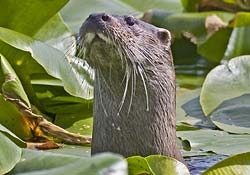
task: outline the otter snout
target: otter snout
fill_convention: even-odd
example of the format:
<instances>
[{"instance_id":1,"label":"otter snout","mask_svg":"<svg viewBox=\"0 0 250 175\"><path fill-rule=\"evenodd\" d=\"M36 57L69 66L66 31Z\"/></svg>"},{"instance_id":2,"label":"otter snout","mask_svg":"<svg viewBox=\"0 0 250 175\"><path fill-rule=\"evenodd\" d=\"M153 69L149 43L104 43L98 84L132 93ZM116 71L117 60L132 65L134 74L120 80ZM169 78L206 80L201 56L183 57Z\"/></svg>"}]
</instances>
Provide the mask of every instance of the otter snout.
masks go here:
<instances>
[{"instance_id":1,"label":"otter snout","mask_svg":"<svg viewBox=\"0 0 250 175\"><path fill-rule=\"evenodd\" d=\"M88 18L87 19L87 20L91 20L96 21L101 20L107 22L109 22L111 20L111 16L105 13L92 13L94 14L90 14Z\"/></svg>"},{"instance_id":2,"label":"otter snout","mask_svg":"<svg viewBox=\"0 0 250 175\"><path fill-rule=\"evenodd\" d=\"M99 33L99 32L103 33L103 31L105 28L107 24L105 23L110 23L112 20L112 16L105 13L92 13L94 14L90 14L88 18L86 20L81 27L80 32L81 33Z\"/></svg>"}]
</instances>

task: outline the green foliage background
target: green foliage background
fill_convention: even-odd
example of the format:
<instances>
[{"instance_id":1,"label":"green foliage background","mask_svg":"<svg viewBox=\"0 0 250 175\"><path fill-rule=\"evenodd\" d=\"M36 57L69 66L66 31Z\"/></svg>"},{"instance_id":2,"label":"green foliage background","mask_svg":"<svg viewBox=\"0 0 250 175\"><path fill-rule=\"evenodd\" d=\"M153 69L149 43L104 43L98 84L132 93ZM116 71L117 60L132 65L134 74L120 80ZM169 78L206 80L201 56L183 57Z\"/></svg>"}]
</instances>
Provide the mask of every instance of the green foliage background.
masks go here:
<instances>
[{"instance_id":1,"label":"green foliage background","mask_svg":"<svg viewBox=\"0 0 250 175\"><path fill-rule=\"evenodd\" d=\"M197 12L200 5L208 5L205 0L148 0L144 1L120 0L103 1L99 0L52 0L48 1L28 0L21 2L14 0L0 0L0 83L1 87L0 102L0 174L19 174L23 173L28 174L72 174L83 173L92 174L114 172L121 174L140 174L144 173L153 174L189 174L180 162L162 156L132 157L126 161L122 156L107 153L90 158L90 146L72 146L66 145L60 149L41 152L25 149L27 141L34 137L31 126L24 120L19 108L5 99L7 95L22 102L35 113L40 114L57 125L71 132L87 135L91 135L92 122L93 90L93 70L84 64L84 61L74 57L76 50L74 35L78 32L81 25L90 13L103 11L114 14L133 15L141 18L159 27L166 28L171 31L173 37L172 48L177 76L177 135L180 141L184 156L208 155L213 154L236 155L210 168L203 174L208 174L221 171L225 174L233 173L237 170L249 174L249 166L232 167L235 162L249 162L250 122L249 118L250 106L249 89L250 51L249 44L250 28L250 14L247 1L228 1L218 0L212 1L219 7L219 3L226 3L238 10L234 11L217 10ZM212 19L212 24L207 24L209 19ZM214 27L211 32L208 27ZM168 168L168 173L162 170Z\"/></svg>"}]
</instances>

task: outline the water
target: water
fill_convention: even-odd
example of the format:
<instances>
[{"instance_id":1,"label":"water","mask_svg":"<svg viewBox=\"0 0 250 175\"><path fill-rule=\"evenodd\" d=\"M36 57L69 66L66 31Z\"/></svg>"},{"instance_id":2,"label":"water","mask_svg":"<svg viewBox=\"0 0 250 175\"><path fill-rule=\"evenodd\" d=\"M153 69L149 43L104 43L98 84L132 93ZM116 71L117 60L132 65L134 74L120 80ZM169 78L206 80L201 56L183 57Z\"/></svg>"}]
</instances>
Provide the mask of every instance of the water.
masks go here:
<instances>
[{"instance_id":1,"label":"water","mask_svg":"<svg viewBox=\"0 0 250 175\"><path fill-rule=\"evenodd\" d=\"M188 165L189 170L191 175L199 175L207 169L215 164L220 161L228 157L224 155L214 155L212 156L205 156L191 157L185 158L186 161Z\"/></svg>"}]
</instances>

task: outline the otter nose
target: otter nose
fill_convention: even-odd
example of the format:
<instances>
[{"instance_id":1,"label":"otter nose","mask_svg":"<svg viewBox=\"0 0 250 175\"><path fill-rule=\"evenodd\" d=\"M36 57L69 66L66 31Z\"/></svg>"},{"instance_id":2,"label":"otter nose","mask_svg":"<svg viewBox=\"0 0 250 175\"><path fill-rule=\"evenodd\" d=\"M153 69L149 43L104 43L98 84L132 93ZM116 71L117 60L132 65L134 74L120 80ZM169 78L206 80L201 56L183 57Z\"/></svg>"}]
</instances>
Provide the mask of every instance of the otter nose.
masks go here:
<instances>
[{"instance_id":1,"label":"otter nose","mask_svg":"<svg viewBox=\"0 0 250 175\"><path fill-rule=\"evenodd\" d=\"M88 19L93 20L101 20L107 22L111 20L111 16L105 13L94 13L89 15Z\"/></svg>"}]
</instances>

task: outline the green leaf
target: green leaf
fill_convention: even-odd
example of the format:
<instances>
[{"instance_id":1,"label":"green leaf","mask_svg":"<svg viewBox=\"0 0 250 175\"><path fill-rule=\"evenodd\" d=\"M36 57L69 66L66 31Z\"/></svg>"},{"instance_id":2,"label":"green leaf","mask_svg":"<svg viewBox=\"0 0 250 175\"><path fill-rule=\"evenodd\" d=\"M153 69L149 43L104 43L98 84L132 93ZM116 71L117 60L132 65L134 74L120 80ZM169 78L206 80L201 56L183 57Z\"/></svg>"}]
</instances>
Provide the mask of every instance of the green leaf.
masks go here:
<instances>
[{"instance_id":1,"label":"green leaf","mask_svg":"<svg viewBox=\"0 0 250 175\"><path fill-rule=\"evenodd\" d=\"M85 81L84 77L75 70L71 65L69 61L65 57L63 53L58 50L51 47L50 46L39 41L37 41L25 35L4 28L0 28L0 39L16 48L20 49L24 51L30 52L32 56L38 63L44 67L49 74L57 78L62 80L64 86L66 91L73 95L82 97L87 99L92 98L93 88L87 81ZM83 68L87 69L85 64ZM78 62L80 66L83 64Z\"/></svg>"},{"instance_id":2,"label":"green leaf","mask_svg":"<svg viewBox=\"0 0 250 175\"><path fill-rule=\"evenodd\" d=\"M80 115L72 114L66 114L66 113L63 115L59 115L56 119L54 123L59 126L67 130L68 131L79 134L84 135L91 135L92 133L93 120L92 115L83 115L86 119L83 119L82 115L78 114ZM92 112L92 107L91 110ZM91 117L89 118L86 117ZM83 108L82 110L84 110Z\"/></svg>"},{"instance_id":3,"label":"green leaf","mask_svg":"<svg viewBox=\"0 0 250 175\"><path fill-rule=\"evenodd\" d=\"M208 118L205 117L200 104L199 100L200 90L199 88L197 89L192 90L183 88L179 88L177 89L176 102L176 109L177 123L178 129L182 129L180 128L184 125L182 124L187 124L191 126L198 127L209 127L211 128L215 126L210 122Z\"/></svg>"},{"instance_id":4,"label":"green leaf","mask_svg":"<svg viewBox=\"0 0 250 175\"><path fill-rule=\"evenodd\" d=\"M157 9L169 11L174 12L180 12L182 11L182 7L180 1L172 0L139 0L133 1L135 0L120 0L123 2L129 5L138 10L143 12L147 11L151 9Z\"/></svg>"},{"instance_id":5,"label":"green leaf","mask_svg":"<svg viewBox=\"0 0 250 175\"><path fill-rule=\"evenodd\" d=\"M228 28L223 28L225 29L221 29L208 38L206 41L198 45L198 53L207 58L211 61L218 63L220 62L223 57L228 46L228 42L232 31L232 29ZM216 52L213 51L216 50Z\"/></svg>"},{"instance_id":6,"label":"green leaf","mask_svg":"<svg viewBox=\"0 0 250 175\"><path fill-rule=\"evenodd\" d=\"M183 7L184 8L186 12L194 12L198 10L198 7L200 0L181 0Z\"/></svg>"},{"instance_id":7,"label":"green leaf","mask_svg":"<svg viewBox=\"0 0 250 175\"><path fill-rule=\"evenodd\" d=\"M207 32L205 26L205 20L208 16L212 15L216 15L221 18L224 22L227 22L232 18L233 14L224 12L211 12L191 13L171 13L163 11L154 11L152 12L151 13L151 18L150 22L155 25L170 30L174 33L178 35L184 32L189 32L193 34L197 39L198 43L199 42L206 40Z\"/></svg>"},{"instance_id":8,"label":"green leaf","mask_svg":"<svg viewBox=\"0 0 250 175\"><path fill-rule=\"evenodd\" d=\"M224 101L236 97L240 96L244 94L250 93L249 75L250 65L250 56L241 56L230 60L227 64L217 66L213 70L209 72L202 87L200 99L201 105L205 115L208 115Z\"/></svg>"},{"instance_id":9,"label":"green leaf","mask_svg":"<svg viewBox=\"0 0 250 175\"><path fill-rule=\"evenodd\" d=\"M59 154L75 156L83 158L85 157L86 158L90 158L91 156L91 147L89 146L70 145L68 145L64 144L62 148L56 149L49 149L45 151L48 152L55 153Z\"/></svg>"},{"instance_id":10,"label":"green leaf","mask_svg":"<svg viewBox=\"0 0 250 175\"><path fill-rule=\"evenodd\" d=\"M128 163L129 175L167 175L165 174L172 175L189 175L189 172L186 166L182 163L172 158L164 156L158 155L151 155L146 157L136 156L128 157L127 159Z\"/></svg>"},{"instance_id":11,"label":"green leaf","mask_svg":"<svg viewBox=\"0 0 250 175\"><path fill-rule=\"evenodd\" d=\"M167 175L165 174L172 175L190 175L189 171L186 166L182 163L172 158L159 155L153 155L146 157L146 158L151 168L156 175Z\"/></svg>"},{"instance_id":12,"label":"green leaf","mask_svg":"<svg viewBox=\"0 0 250 175\"><path fill-rule=\"evenodd\" d=\"M76 40L74 36L67 26L66 25L63 20L59 14L57 14L50 19L49 19L47 23L40 28L33 37L34 39L38 40L43 41L53 47L58 49L64 53L64 54L71 55L75 55L76 49Z\"/></svg>"},{"instance_id":13,"label":"green leaf","mask_svg":"<svg viewBox=\"0 0 250 175\"><path fill-rule=\"evenodd\" d=\"M65 40L67 44L72 44L72 37L69 37L70 33L69 31L58 15L55 14L69 1L67 0L37 1L38 0L28 0L20 4L12 0L0 1L0 11L1 17L0 22L0 26L22 33L28 36L34 37L49 44L61 49L66 47L66 45L60 41ZM34 91L30 82L30 77L35 74L46 74L45 70L30 56L30 53L22 51L11 46L1 41L0 42L0 52L4 55L11 65L15 71L21 82L27 95L28 95L30 102L37 107L40 111L46 112L43 107L37 99ZM65 51L71 49L62 49ZM44 49L42 52L47 53Z\"/></svg>"},{"instance_id":14,"label":"green leaf","mask_svg":"<svg viewBox=\"0 0 250 175\"><path fill-rule=\"evenodd\" d=\"M250 26L246 27L238 27L234 28L231 34L228 45L224 55L224 59L227 60L231 59L232 58L237 56L250 54L250 50L248 46L250 45L250 41L247 39L250 34Z\"/></svg>"},{"instance_id":15,"label":"green leaf","mask_svg":"<svg viewBox=\"0 0 250 175\"><path fill-rule=\"evenodd\" d=\"M231 133L243 134L248 133L246 134L250 134L250 122L249 118L250 108L250 94L246 94L229 100L224 101L218 108L211 113L210 117L212 121L215 125L221 129Z\"/></svg>"},{"instance_id":16,"label":"green leaf","mask_svg":"<svg viewBox=\"0 0 250 175\"><path fill-rule=\"evenodd\" d=\"M113 14L117 14L124 15L134 14L138 13L134 8L123 2L119 0L111 0L107 1L99 0L90 0L92 1L86 0L72 0L74 1L69 1L69 2L60 12L64 20L71 29L73 32L78 33L80 27L87 17L92 13L105 12Z\"/></svg>"},{"instance_id":17,"label":"green leaf","mask_svg":"<svg viewBox=\"0 0 250 175\"><path fill-rule=\"evenodd\" d=\"M8 139L5 135L0 132L0 167L0 174L4 174L9 172L17 163L20 160L21 156L21 149Z\"/></svg>"},{"instance_id":18,"label":"green leaf","mask_svg":"<svg viewBox=\"0 0 250 175\"><path fill-rule=\"evenodd\" d=\"M249 151L250 139L250 135L241 135L229 134L223 131L214 130L202 129L201 130L191 131L177 131L177 136L183 141L188 141L190 146L191 146L191 151L213 152L217 154L232 155L242 153L248 151Z\"/></svg>"},{"instance_id":19,"label":"green leaf","mask_svg":"<svg viewBox=\"0 0 250 175\"><path fill-rule=\"evenodd\" d=\"M10 173L12 175L24 174L29 175L46 175L50 174L57 175L80 174L93 175L99 174L101 175L115 173L113 174L126 175L127 173L127 162L120 156L113 154L109 153L105 153L94 156L91 158L83 158L78 156L58 154L49 152L29 150L23 150L22 159Z\"/></svg>"},{"instance_id":20,"label":"green leaf","mask_svg":"<svg viewBox=\"0 0 250 175\"><path fill-rule=\"evenodd\" d=\"M0 54L1 68L5 77L5 81L2 86L2 89L3 93L8 95L9 96L14 97L23 101L26 105L30 107L30 103L28 98L26 94L20 81L15 72L11 66L8 62L3 55Z\"/></svg>"},{"instance_id":21,"label":"green leaf","mask_svg":"<svg viewBox=\"0 0 250 175\"><path fill-rule=\"evenodd\" d=\"M24 119L15 105L5 100L3 96L0 93L0 104L1 108L0 113L0 124L1 124L7 128L16 135L20 138L24 140L30 139L32 136L32 134L30 128L28 124Z\"/></svg>"},{"instance_id":22,"label":"green leaf","mask_svg":"<svg viewBox=\"0 0 250 175\"><path fill-rule=\"evenodd\" d=\"M67 0L60 0L44 1L30 0L26 0L21 3L17 3L16 1L10 0L4 0L0 1L0 26L14 30L21 33L27 34L27 35L31 36L36 33L38 29L39 29L53 16L69 1Z\"/></svg>"},{"instance_id":23,"label":"green leaf","mask_svg":"<svg viewBox=\"0 0 250 175\"><path fill-rule=\"evenodd\" d=\"M236 13L236 14L233 21L231 22L231 26L236 27L243 27L250 26L250 20L249 22L250 17L250 13L248 12L240 12Z\"/></svg>"},{"instance_id":24,"label":"green leaf","mask_svg":"<svg viewBox=\"0 0 250 175\"><path fill-rule=\"evenodd\" d=\"M143 174L148 175L155 175L155 174L151 169L147 161L144 157L138 156L131 156L133 157L128 157L127 159L128 165L128 169L129 175L139 175Z\"/></svg>"},{"instance_id":25,"label":"green leaf","mask_svg":"<svg viewBox=\"0 0 250 175\"><path fill-rule=\"evenodd\" d=\"M26 148L25 147L27 146L25 142L19 138L9 130L7 128L0 124L0 132L1 132L6 136L13 142L20 147Z\"/></svg>"},{"instance_id":26,"label":"green leaf","mask_svg":"<svg viewBox=\"0 0 250 175\"><path fill-rule=\"evenodd\" d=\"M232 175L234 174L246 175L250 174L250 152L246 152L248 153L244 153L230 157L216 164L205 171L202 175L213 175L217 174L224 175Z\"/></svg>"}]
</instances>

